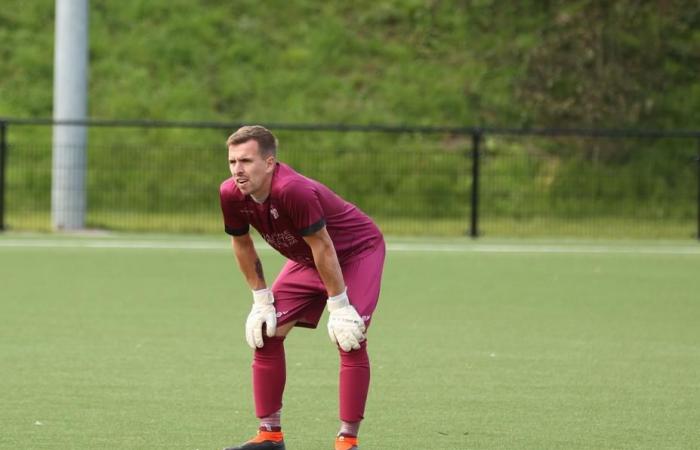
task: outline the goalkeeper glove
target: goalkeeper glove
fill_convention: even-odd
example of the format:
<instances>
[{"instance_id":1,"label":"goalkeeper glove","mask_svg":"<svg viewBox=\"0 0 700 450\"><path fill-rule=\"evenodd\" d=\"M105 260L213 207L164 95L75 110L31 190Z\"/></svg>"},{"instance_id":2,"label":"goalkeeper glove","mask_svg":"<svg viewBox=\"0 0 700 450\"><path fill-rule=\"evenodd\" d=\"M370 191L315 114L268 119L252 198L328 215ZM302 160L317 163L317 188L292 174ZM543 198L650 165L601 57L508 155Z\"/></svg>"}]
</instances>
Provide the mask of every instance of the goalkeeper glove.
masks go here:
<instances>
[{"instance_id":1,"label":"goalkeeper glove","mask_svg":"<svg viewBox=\"0 0 700 450\"><path fill-rule=\"evenodd\" d=\"M330 339L344 351L348 352L352 350L360 348L360 343L366 339L364 333L366 330L365 324L354 307L350 304L346 289L343 293L333 297L328 298L327 303L328 309L330 313L327 326Z\"/></svg>"},{"instance_id":2,"label":"goalkeeper glove","mask_svg":"<svg viewBox=\"0 0 700 450\"><path fill-rule=\"evenodd\" d=\"M273 337L276 332L276 325L277 321L273 293L268 287L260 290L253 290L253 305L245 324L246 341L250 347L254 349L263 347L262 325L266 324L266 333L268 337Z\"/></svg>"}]
</instances>

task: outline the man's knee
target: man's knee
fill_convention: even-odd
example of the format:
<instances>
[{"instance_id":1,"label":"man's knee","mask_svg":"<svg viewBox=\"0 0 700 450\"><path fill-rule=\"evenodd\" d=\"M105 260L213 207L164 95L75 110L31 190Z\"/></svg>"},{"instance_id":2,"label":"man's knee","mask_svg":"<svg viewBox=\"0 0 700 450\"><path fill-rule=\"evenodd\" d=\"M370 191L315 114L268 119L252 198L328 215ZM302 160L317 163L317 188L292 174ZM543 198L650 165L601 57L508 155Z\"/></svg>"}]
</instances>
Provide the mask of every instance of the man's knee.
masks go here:
<instances>
[{"instance_id":1,"label":"man's knee","mask_svg":"<svg viewBox=\"0 0 700 450\"><path fill-rule=\"evenodd\" d=\"M360 343L360 348L355 350L351 350L350 352L346 352L339 348L338 349L340 355L341 365L343 367L369 367L370 362L366 347L367 343L366 340Z\"/></svg>"},{"instance_id":2,"label":"man's knee","mask_svg":"<svg viewBox=\"0 0 700 450\"><path fill-rule=\"evenodd\" d=\"M287 335L295 325L297 321L291 321L277 327L276 331L275 336L280 337L286 337Z\"/></svg>"}]
</instances>

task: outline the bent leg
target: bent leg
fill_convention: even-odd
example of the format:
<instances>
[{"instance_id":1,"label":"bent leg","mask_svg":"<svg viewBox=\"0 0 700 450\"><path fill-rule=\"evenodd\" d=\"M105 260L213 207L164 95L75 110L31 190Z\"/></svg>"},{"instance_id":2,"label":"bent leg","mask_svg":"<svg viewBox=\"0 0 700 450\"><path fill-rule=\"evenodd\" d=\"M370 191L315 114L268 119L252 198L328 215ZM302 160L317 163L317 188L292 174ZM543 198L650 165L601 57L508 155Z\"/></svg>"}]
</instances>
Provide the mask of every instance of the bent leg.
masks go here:
<instances>
[{"instance_id":1,"label":"bent leg","mask_svg":"<svg viewBox=\"0 0 700 450\"><path fill-rule=\"evenodd\" d=\"M296 324L296 320L292 320L294 321L284 323L284 324L277 327L275 335L277 337L286 337L288 334Z\"/></svg>"},{"instance_id":2,"label":"bent leg","mask_svg":"<svg viewBox=\"0 0 700 450\"><path fill-rule=\"evenodd\" d=\"M381 287L381 280L385 257L385 249L383 245L374 250L374 252L359 259L343 264L342 267L343 274L347 288L347 294L351 303L355 308L365 323L366 327L369 328L371 320L379 299Z\"/></svg>"},{"instance_id":3,"label":"bent leg","mask_svg":"<svg viewBox=\"0 0 700 450\"><path fill-rule=\"evenodd\" d=\"M339 436L344 437L356 438L359 432L360 423L363 419L370 381L370 363L367 351L367 340L361 343L360 349L344 352L339 347L340 359L339 388L339 414L341 422ZM368 329L379 297L385 254L385 248L383 243L370 254L342 266L344 276L348 289L348 294L350 301L359 313Z\"/></svg>"},{"instance_id":4,"label":"bent leg","mask_svg":"<svg viewBox=\"0 0 700 450\"><path fill-rule=\"evenodd\" d=\"M264 346L255 350L252 364L253 378L253 391L257 418L264 418L274 414L278 416L282 405L282 400L286 379L286 360L284 348L284 339L294 326L296 322L292 321L277 328L275 337L271 338L264 335Z\"/></svg>"},{"instance_id":5,"label":"bent leg","mask_svg":"<svg viewBox=\"0 0 700 450\"><path fill-rule=\"evenodd\" d=\"M277 317L278 330L293 321L295 326L315 328L324 310L326 295L325 288L317 271L313 268L301 265L292 261L288 261L273 284L272 289L274 294Z\"/></svg>"},{"instance_id":6,"label":"bent leg","mask_svg":"<svg viewBox=\"0 0 700 450\"><path fill-rule=\"evenodd\" d=\"M256 349L254 353L252 368L253 388L256 416L262 418L270 416L281 410L282 406L282 398L286 381L286 367L284 347L284 336L277 336L270 338L265 335L263 347Z\"/></svg>"}]
</instances>

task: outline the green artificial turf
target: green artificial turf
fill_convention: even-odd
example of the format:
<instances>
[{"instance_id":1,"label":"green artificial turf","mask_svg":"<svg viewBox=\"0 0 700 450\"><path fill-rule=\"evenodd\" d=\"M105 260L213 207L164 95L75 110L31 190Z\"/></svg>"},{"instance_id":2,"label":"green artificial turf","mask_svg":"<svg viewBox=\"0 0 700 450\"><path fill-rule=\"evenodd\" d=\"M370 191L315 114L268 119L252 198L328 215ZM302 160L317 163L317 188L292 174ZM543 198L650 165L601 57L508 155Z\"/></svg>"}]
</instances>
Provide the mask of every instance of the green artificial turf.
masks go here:
<instances>
[{"instance_id":1,"label":"green artificial turf","mask_svg":"<svg viewBox=\"0 0 700 450\"><path fill-rule=\"evenodd\" d=\"M700 447L700 251L696 242L653 244L506 242L447 240L390 240L382 297L370 329L369 344L373 379L361 436L361 449L687 449ZM215 449L247 439L255 430L250 383L250 352L243 338L243 325L251 300L225 239L125 236L61 237L0 235L0 449ZM330 449L337 426L337 355L325 332L325 316L318 331L295 330L286 341L288 372L283 418L288 450ZM269 250L260 250L270 282L284 260Z\"/></svg>"}]
</instances>

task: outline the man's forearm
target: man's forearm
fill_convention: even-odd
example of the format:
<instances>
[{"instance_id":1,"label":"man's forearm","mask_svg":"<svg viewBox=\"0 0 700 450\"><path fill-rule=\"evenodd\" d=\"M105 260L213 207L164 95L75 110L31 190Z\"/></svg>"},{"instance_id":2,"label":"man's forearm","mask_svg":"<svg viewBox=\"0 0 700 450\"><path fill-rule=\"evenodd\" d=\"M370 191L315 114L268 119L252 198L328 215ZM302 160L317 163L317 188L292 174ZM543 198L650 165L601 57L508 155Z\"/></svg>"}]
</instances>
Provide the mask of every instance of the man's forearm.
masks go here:
<instances>
[{"instance_id":1,"label":"man's forearm","mask_svg":"<svg viewBox=\"0 0 700 450\"><path fill-rule=\"evenodd\" d=\"M262 289L267 287L263 272L262 263L256 254L252 265L246 264L245 270L242 265L239 261L239 266L244 274L245 277L248 284L252 290L257 290Z\"/></svg>"},{"instance_id":2,"label":"man's forearm","mask_svg":"<svg viewBox=\"0 0 700 450\"><path fill-rule=\"evenodd\" d=\"M344 292L346 288L342 272L333 243L325 227L315 233L304 237L305 242L308 244L312 252L316 268L326 288L329 297L334 297Z\"/></svg>"},{"instance_id":3,"label":"man's forearm","mask_svg":"<svg viewBox=\"0 0 700 450\"><path fill-rule=\"evenodd\" d=\"M312 250L316 267L327 291L329 297L335 296L341 294L345 289L344 279L342 273L337 257L337 255L332 245L325 245Z\"/></svg>"},{"instance_id":4,"label":"man's forearm","mask_svg":"<svg viewBox=\"0 0 700 450\"><path fill-rule=\"evenodd\" d=\"M263 271L262 264L258 256L252 241L249 236L237 238L233 237L232 243L235 256L240 269L246 281L252 290L256 290L265 288L266 284Z\"/></svg>"}]
</instances>

